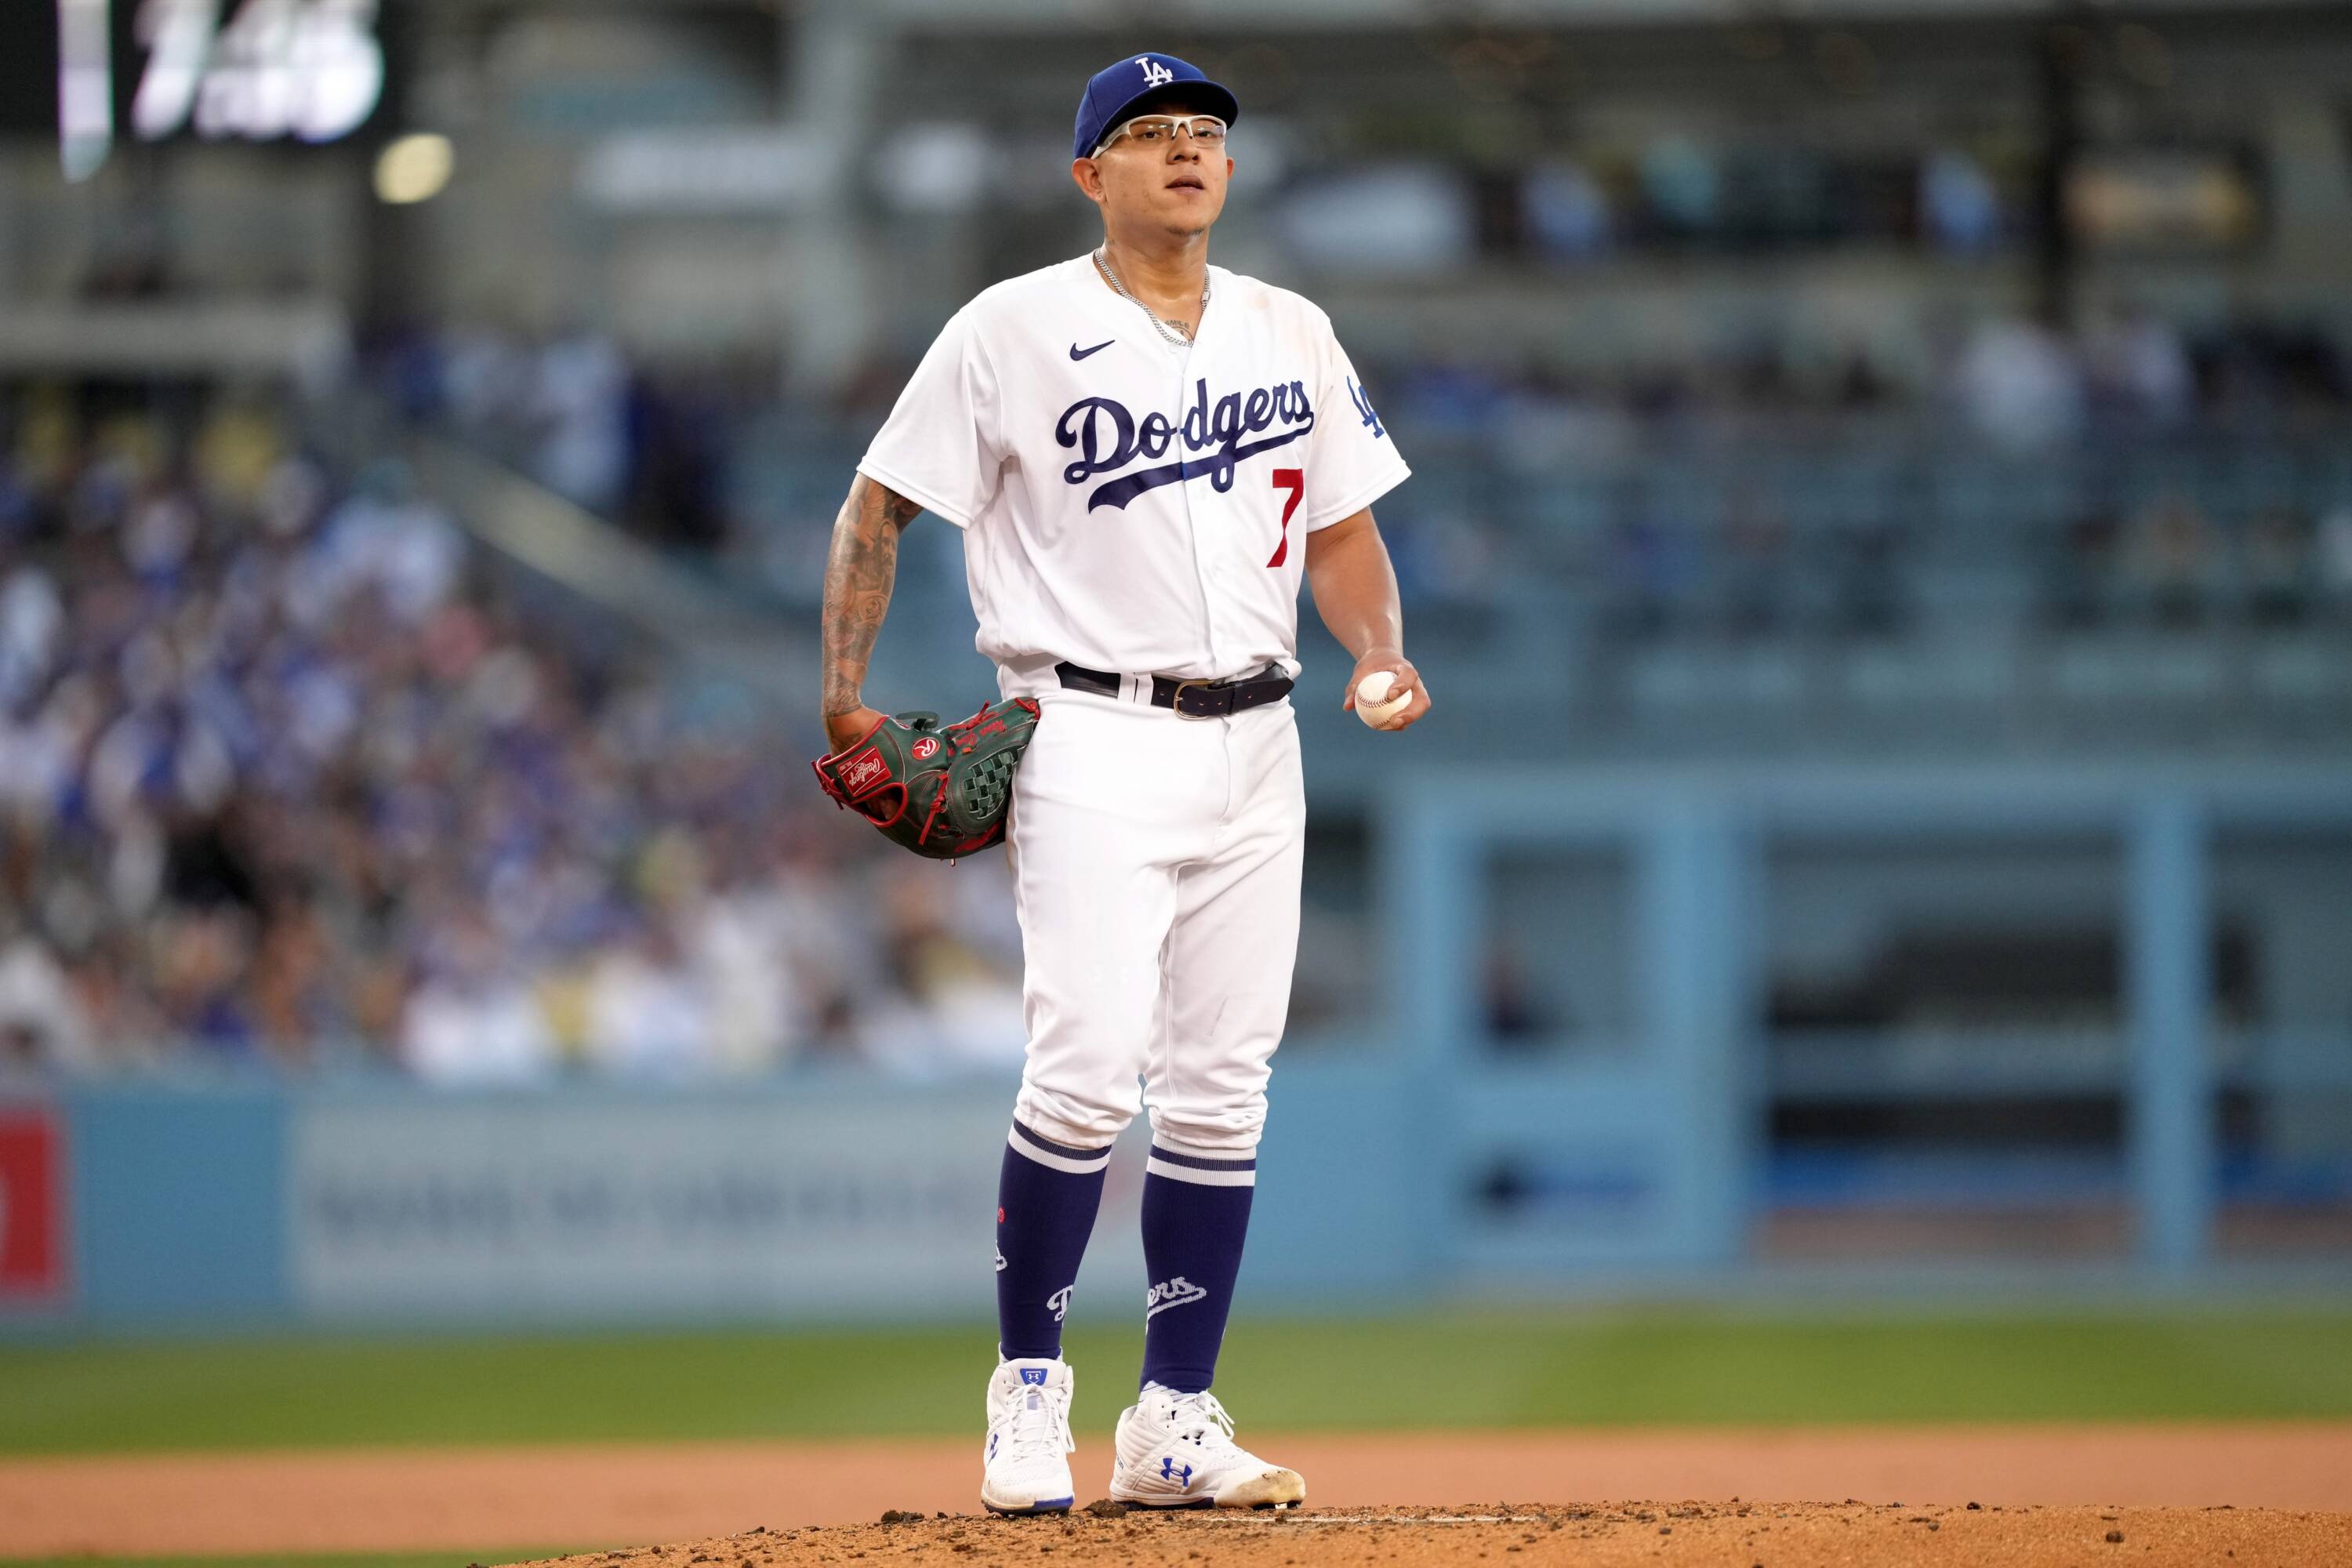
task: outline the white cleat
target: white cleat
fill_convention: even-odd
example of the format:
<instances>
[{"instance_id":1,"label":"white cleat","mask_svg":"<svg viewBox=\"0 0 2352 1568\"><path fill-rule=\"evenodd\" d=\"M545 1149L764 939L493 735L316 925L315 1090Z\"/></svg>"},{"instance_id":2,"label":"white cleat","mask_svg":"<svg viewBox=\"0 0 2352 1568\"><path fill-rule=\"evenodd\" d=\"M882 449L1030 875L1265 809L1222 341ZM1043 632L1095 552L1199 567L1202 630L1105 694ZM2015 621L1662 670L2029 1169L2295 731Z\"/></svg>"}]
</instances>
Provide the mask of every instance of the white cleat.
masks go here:
<instances>
[{"instance_id":1,"label":"white cleat","mask_svg":"<svg viewBox=\"0 0 2352 1568\"><path fill-rule=\"evenodd\" d=\"M988 1390L988 1422L982 1502L992 1513L1023 1515L1068 1511L1074 1503L1075 1485L1066 1456L1076 1447L1069 1419L1075 1376L1068 1363L1056 1359L1029 1359L1003 1362L992 1375Z\"/></svg>"},{"instance_id":2,"label":"white cleat","mask_svg":"<svg viewBox=\"0 0 2352 1568\"><path fill-rule=\"evenodd\" d=\"M1233 1420L1213 1394L1178 1393L1150 1384L1118 1422L1110 1499L1131 1506L1155 1508L1285 1508L1303 1504L1306 1488L1299 1473L1266 1462L1234 1444Z\"/></svg>"}]
</instances>

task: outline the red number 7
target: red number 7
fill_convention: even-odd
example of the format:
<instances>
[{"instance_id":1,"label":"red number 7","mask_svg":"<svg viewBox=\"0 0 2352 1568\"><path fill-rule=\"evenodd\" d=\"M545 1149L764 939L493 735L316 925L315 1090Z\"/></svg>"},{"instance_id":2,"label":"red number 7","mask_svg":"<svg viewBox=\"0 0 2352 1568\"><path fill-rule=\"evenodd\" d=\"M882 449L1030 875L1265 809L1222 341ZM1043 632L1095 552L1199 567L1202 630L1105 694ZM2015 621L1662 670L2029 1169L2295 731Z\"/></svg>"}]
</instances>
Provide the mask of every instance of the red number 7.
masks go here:
<instances>
[{"instance_id":1,"label":"red number 7","mask_svg":"<svg viewBox=\"0 0 2352 1568\"><path fill-rule=\"evenodd\" d=\"M1278 468L1272 471L1272 482L1276 488L1287 489L1290 493L1281 514L1281 536L1276 551L1267 563L1268 569L1283 566L1286 557L1288 523L1303 498L1304 476L1302 468Z\"/></svg>"}]
</instances>

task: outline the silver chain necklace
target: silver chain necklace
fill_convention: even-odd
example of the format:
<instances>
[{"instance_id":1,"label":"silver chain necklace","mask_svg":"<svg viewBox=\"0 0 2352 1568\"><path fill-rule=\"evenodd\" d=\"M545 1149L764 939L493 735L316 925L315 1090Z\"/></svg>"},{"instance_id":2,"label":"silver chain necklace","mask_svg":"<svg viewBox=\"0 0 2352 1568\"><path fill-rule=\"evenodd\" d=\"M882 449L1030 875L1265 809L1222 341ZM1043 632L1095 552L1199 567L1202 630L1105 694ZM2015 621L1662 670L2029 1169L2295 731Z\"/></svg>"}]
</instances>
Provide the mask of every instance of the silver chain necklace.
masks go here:
<instances>
[{"instance_id":1,"label":"silver chain necklace","mask_svg":"<svg viewBox=\"0 0 2352 1568\"><path fill-rule=\"evenodd\" d=\"M1146 305L1128 289L1115 268L1108 260L1107 247L1098 247L1092 258L1098 269L1116 292L1143 311L1161 338L1172 345L1181 347L1189 346L1192 340L1192 332L1179 325L1174 326L1163 321ZM1209 280L1204 268L1203 285L1200 300L1200 308L1203 315L1210 298Z\"/></svg>"}]
</instances>

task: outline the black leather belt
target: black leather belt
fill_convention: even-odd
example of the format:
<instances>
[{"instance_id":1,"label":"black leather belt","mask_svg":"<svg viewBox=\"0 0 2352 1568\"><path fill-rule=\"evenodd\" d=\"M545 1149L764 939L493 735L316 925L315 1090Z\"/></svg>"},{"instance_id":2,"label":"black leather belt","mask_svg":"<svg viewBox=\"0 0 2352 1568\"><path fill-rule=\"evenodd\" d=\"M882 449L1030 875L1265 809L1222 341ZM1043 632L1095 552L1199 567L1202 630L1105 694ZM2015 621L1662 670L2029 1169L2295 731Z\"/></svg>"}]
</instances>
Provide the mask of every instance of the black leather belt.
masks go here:
<instances>
[{"instance_id":1,"label":"black leather belt","mask_svg":"<svg viewBox=\"0 0 2352 1568\"><path fill-rule=\"evenodd\" d=\"M1150 675L1150 704L1171 710L1181 717L1196 719L1219 718L1282 700L1295 684L1279 664L1269 664L1257 674L1222 680L1182 679L1160 675ZM1095 670L1062 661L1055 667L1062 687L1118 699L1125 689L1125 678L1116 673Z\"/></svg>"}]
</instances>

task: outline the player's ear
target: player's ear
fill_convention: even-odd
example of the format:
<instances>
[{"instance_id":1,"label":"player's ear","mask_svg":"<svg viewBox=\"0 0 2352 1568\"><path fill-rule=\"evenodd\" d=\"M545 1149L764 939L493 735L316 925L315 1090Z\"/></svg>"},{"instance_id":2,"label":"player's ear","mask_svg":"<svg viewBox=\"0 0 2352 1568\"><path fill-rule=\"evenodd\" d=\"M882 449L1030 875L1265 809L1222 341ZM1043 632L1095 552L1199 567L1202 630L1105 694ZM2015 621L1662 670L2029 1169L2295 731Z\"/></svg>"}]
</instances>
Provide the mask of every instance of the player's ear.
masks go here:
<instances>
[{"instance_id":1,"label":"player's ear","mask_svg":"<svg viewBox=\"0 0 2352 1568\"><path fill-rule=\"evenodd\" d=\"M1093 158L1081 158L1074 161L1070 170L1074 182L1089 199L1098 203L1103 199L1102 180L1098 165Z\"/></svg>"}]
</instances>

